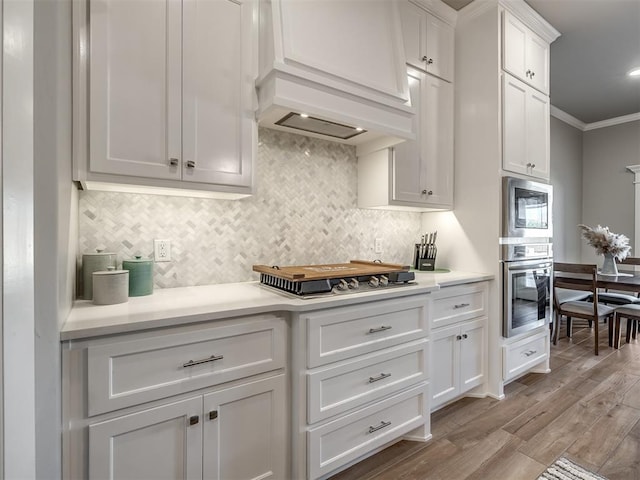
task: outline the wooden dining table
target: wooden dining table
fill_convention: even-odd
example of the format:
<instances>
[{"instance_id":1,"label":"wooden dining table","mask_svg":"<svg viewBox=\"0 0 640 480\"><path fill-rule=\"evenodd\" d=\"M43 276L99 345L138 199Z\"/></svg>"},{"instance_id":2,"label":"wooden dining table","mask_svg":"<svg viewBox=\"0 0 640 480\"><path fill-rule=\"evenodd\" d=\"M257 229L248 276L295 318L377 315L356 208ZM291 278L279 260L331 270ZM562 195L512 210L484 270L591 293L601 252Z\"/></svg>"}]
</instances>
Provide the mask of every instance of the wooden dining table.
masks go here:
<instances>
[{"instance_id":1,"label":"wooden dining table","mask_svg":"<svg viewBox=\"0 0 640 480\"><path fill-rule=\"evenodd\" d=\"M633 270L633 265L625 269L619 265L618 268L619 275L609 275L597 274L596 286L601 289L621 291L638 294L640 295L640 270ZM619 348L619 326L616 328L617 334L614 339L613 330L614 327L612 318L609 324L610 329L609 344L615 348ZM563 274L563 277L567 276L578 282L582 283L583 278L586 285L591 284L593 278L589 275L573 274Z\"/></svg>"}]
</instances>

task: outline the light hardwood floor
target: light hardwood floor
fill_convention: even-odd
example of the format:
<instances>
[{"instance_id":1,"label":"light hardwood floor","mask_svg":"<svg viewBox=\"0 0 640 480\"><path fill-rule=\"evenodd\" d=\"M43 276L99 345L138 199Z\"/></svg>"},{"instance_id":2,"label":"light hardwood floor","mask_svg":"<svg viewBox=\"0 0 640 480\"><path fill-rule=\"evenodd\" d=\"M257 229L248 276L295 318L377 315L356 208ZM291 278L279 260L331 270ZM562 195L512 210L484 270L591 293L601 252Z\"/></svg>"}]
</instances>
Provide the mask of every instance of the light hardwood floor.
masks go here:
<instances>
[{"instance_id":1,"label":"light hardwood floor","mask_svg":"<svg viewBox=\"0 0 640 480\"><path fill-rule=\"evenodd\" d=\"M432 414L432 440L427 443L402 441L334 476L331 480L447 480L480 479L523 480L536 479L557 457L564 456L612 480L640 479L640 343L633 340L627 345L622 338L620 351L608 347L607 327L600 328L600 356L593 355L593 339L590 329L574 327L573 340L565 339L563 327L558 345L551 347L551 374L527 374L506 386L504 400L465 398Z\"/></svg>"}]
</instances>

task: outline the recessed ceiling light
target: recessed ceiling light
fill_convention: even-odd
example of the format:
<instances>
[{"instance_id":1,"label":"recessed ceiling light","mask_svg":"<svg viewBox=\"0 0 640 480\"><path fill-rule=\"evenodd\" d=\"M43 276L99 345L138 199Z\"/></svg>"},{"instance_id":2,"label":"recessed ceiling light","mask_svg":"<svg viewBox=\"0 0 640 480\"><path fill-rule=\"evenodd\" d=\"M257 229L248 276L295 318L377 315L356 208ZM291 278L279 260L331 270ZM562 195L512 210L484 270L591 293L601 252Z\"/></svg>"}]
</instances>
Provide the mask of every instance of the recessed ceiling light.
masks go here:
<instances>
[{"instance_id":1,"label":"recessed ceiling light","mask_svg":"<svg viewBox=\"0 0 640 480\"><path fill-rule=\"evenodd\" d=\"M362 127L356 127L356 131L361 132L364 130Z\"/></svg>"},{"instance_id":2,"label":"recessed ceiling light","mask_svg":"<svg viewBox=\"0 0 640 480\"><path fill-rule=\"evenodd\" d=\"M635 68L628 72L628 76L635 77L640 77L640 67L636 68Z\"/></svg>"},{"instance_id":3,"label":"recessed ceiling light","mask_svg":"<svg viewBox=\"0 0 640 480\"><path fill-rule=\"evenodd\" d=\"M302 113L301 112L300 117L304 118L308 118L309 115L304 113Z\"/></svg>"}]
</instances>

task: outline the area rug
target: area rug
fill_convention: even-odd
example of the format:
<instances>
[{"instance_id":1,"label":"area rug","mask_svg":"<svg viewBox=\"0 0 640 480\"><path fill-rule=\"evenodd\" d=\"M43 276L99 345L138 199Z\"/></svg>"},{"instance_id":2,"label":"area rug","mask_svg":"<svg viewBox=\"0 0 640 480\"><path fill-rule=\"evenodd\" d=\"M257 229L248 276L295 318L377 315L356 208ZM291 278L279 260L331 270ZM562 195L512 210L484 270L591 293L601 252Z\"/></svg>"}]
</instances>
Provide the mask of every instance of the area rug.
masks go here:
<instances>
[{"instance_id":1,"label":"area rug","mask_svg":"<svg viewBox=\"0 0 640 480\"><path fill-rule=\"evenodd\" d=\"M607 480L606 478L588 470L580 466L565 458L559 458L538 477L538 480Z\"/></svg>"}]
</instances>

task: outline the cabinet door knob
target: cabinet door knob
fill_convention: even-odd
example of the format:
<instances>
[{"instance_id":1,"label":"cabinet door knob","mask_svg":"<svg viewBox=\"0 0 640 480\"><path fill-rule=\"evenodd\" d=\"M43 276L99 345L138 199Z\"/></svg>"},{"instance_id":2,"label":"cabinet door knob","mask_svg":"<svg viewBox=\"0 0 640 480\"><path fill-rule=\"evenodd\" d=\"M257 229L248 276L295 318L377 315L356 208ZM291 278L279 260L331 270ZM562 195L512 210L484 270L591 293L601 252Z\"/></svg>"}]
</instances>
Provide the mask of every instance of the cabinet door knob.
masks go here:
<instances>
[{"instance_id":1,"label":"cabinet door knob","mask_svg":"<svg viewBox=\"0 0 640 480\"><path fill-rule=\"evenodd\" d=\"M531 167L532 169L536 167L536 165L535 164L531 164Z\"/></svg>"},{"instance_id":2,"label":"cabinet door knob","mask_svg":"<svg viewBox=\"0 0 640 480\"><path fill-rule=\"evenodd\" d=\"M530 78L533 78L535 74L535 72L531 71L530 76Z\"/></svg>"},{"instance_id":3,"label":"cabinet door knob","mask_svg":"<svg viewBox=\"0 0 640 480\"><path fill-rule=\"evenodd\" d=\"M187 169L188 168L195 168L196 164L195 161L190 160L186 162Z\"/></svg>"},{"instance_id":4,"label":"cabinet door knob","mask_svg":"<svg viewBox=\"0 0 640 480\"><path fill-rule=\"evenodd\" d=\"M463 340L464 339L468 338L468 336L466 333L462 335Z\"/></svg>"},{"instance_id":5,"label":"cabinet door knob","mask_svg":"<svg viewBox=\"0 0 640 480\"><path fill-rule=\"evenodd\" d=\"M422 61L427 63L429 65L433 64L433 62L434 62L432 58L428 58L427 56L423 56L422 59Z\"/></svg>"},{"instance_id":6,"label":"cabinet door knob","mask_svg":"<svg viewBox=\"0 0 640 480\"><path fill-rule=\"evenodd\" d=\"M531 70L527 70L525 73L526 76L530 78L531 78L531 72L532 74Z\"/></svg>"},{"instance_id":7,"label":"cabinet door knob","mask_svg":"<svg viewBox=\"0 0 640 480\"><path fill-rule=\"evenodd\" d=\"M191 426L195 425L199 423L199 417L198 415L194 415L189 418L189 425Z\"/></svg>"},{"instance_id":8,"label":"cabinet door knob","mask_svg":"<svg viewBox=\"0 0 640 480\"><path fill-rule=\"evenodd\" d=\"M209 412L209 420L214 420L218 418L218 412L217 410L213 410Z\"/></svg>"},{"instance_id":9,"label":"cabinet door knob","mask_svg":"<svg viewBox=\"0 0 640 480\"><path fill-rule=\"evenodd\" d=\"M462 338L462 336L461 335L457 335L456 338L456 340L461 340Z\"/></svg>"},{"instance_id":10,"label":"cabinet door knob","mask_svg":"<svg viewBox=\"0 0 640 480\"><path fill-rule=\"evenodd\" d=\"M177 166L179 163L179 159L177 158L170 158L169 161L170 166Z\"/></svg>"}]
</instances>

